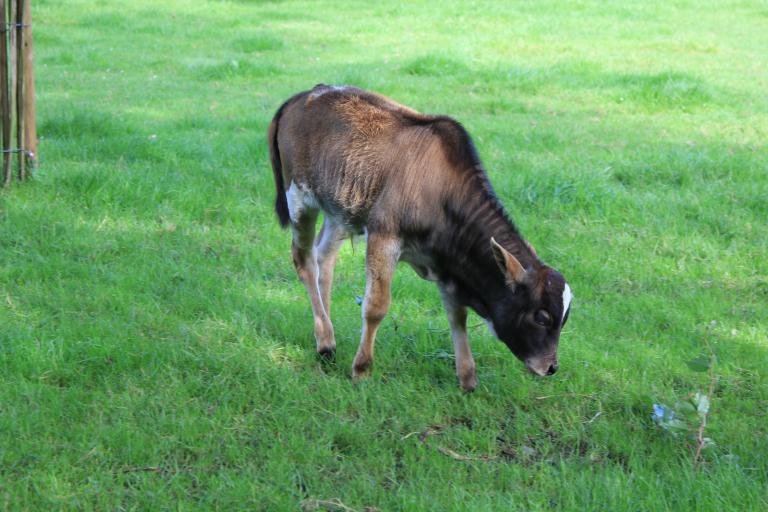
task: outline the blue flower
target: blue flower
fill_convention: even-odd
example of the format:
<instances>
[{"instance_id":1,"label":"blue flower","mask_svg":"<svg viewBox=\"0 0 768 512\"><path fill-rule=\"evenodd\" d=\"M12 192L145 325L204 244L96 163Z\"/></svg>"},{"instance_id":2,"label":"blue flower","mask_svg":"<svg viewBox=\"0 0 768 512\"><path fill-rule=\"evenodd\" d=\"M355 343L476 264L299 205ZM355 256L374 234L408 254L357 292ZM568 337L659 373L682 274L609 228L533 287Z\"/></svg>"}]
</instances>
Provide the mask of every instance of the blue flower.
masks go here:
<instances>
[{"instance_id":1,"label":"blue flower","mask_svg":"<svg viewBox=\"0 0 768 512\"><path fill-rule=\"evenodd\" d=\"M665 418L670 419L672 414L671 413L666 406L659 404L653 404L653 410L652 419L657 422L663 421Z\"/></svg>"}]
</instances>

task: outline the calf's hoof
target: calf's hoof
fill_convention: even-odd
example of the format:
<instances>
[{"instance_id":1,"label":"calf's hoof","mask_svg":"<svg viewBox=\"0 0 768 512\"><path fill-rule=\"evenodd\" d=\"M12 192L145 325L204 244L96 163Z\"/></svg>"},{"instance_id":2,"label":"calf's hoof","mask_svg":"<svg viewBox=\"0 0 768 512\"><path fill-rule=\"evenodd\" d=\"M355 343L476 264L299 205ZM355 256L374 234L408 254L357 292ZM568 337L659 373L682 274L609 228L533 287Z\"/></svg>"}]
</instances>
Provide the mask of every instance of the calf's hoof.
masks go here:
<instances>
[{"instance_id":1,"label":"calf's hoof","mask_svg":"<svg viewBox=\"0 0 768 512\"><path fill-rule=\"evenodd\" d=\"M368 361L354 362L352 370L352 378L354 382L358 382L365 379L369 378L371 375L372 367L371 360L366 360Z\"/></svg>"},{"instance_id":2,"label":"calf's hoof","mask_svg":"<svg viewBox=\"0 0 768 512\"><path fill-rule=\"evenodd\" d=\"M317 355L320 360L326 362L330 362L335 361L336 350L336 346L327 346L323 347L317 347Z\"/></svg>"},{"instance_id":3,"label":"calf's hoof","mask_svg":"<svg viewBox=\"0 0 768 512\"><path fill-rule=\"evenodd\" d=\"M336 345L333 326L329 323L324 323L320 320L316 320L314 328L314 335L316 343L316 353L322 357L325 357L334 353L336 349Z\"/></svg>"},{"instance_id":4,"label":"calf's hoof","mask_svg":"<svg viewBox=\"0 0 768 512\"><path fill-rule=\"evenodd\" d=\"M462 388L466 393L470 393L474 391L478 383L478 381L475 373L473 371L472 373L464 376L459 376L459 381Z\"/></svg>"}]
</instances>

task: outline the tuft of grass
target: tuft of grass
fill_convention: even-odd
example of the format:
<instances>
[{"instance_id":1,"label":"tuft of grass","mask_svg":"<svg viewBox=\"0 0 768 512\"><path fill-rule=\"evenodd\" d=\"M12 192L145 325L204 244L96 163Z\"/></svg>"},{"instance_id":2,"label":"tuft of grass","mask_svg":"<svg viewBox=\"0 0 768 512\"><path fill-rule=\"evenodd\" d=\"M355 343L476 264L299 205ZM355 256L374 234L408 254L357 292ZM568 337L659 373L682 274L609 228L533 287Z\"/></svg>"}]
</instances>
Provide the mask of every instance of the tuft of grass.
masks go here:
<instances>
[{"instance_id":1,"label":"tuft of grass","mask_svg":"<svg viewBox=\"0 0 768 512\"><path fill-rule=\"evenodd\" d=\"M627 97L652 111L667 108L687 109L705 106L711 103L715 99L711 89L704 81L692 76L680 73L663 73L654 75L626 75L619 78L617 82L624 90L628 92ZM618 101L624 101L623 95Z\"/></svg>"},{"instance_id":2,"label":"tuft of grass","mask_svg":"<svg viewBox=\"0 0 768 512\"><path fill-rule=\"evenodd\" d=\"M439 77L447 75L470 74L469 67L459 60L442 55L430 54L413 59L402 67L403 72L416 76Z\"/></svg>"},{"instance_id":3,"label":"tuft of grass","mask_svg":"<svg viewBox=\"0 0 768 512\"><path fill-rule=\"evenodd\" d=\"M264 34L257 33L240 37L232 41L231 44L232 48L243 53L251 53L278 50L284 46L283 40L269 34Z\"/></svg>"},{"instance_id":4,"label":"tuft of grass","mask_svg":"<svg viewBox=\"0 0 768 512\"><path fill-rule=\"evenodd\" d=\"M40 124L39 130L45 134L46 140L51 139L55 141L69 141L80 138L88 142L93 141L98 144L102 143L106 139L115 138L131 134L132 130L130 126L106 111L91 109L84 105L75 109L63 110L44 119Z\"/></svg>"},{"instance_id":5,"label":"tuft of grass","mask_svg":"<svg viewBox=\"0 0 768 512\"><path fill-rule=\"evenodd\" d=\"M246 60L231 59L225 62L212 62L196 63L190 66L190 70L195 78L202 81L219 80L246 79L255 79L273 76L278 73L278 68L272 65L267 65L258 62L256 63Z\"/></svg>"}]
</instances>

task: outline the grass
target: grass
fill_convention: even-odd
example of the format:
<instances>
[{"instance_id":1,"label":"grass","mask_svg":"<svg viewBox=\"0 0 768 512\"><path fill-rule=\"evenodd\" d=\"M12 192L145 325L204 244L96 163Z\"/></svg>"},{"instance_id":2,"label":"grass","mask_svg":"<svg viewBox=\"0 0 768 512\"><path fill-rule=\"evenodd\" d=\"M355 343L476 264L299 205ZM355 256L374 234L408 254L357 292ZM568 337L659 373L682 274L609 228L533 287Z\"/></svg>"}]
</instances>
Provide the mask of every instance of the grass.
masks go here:
<instances>
[{"instance_id":1,"label":"grass","mask_svg":"<svg viewBox=\"0 0 768 512\"><path fill-rule=\"evenodd\" d=\"M533 2L336 4L332 2L39 0L33 5L41 161L34 181L0 192L0 505L7 510L300 510L335 498L356 510L759 510L768 508L768 147L768 57L768 11L762 2ZM498 194L539 255L566 275L576 296L560 345L561 370L554 379L536 380L473 318L471 336L481 384L473 395L462 394L453 374L448 328L435 288L404 267L396 274L393 307L380 332L373 379L355 386L348 377L360 329L358 296L364 288L361 247L342 249L336 280L334 318L339 348L336 365L321 365L315 358L308 301L290 263L289 234L280 230L272 212L273 187L265 140L266 125L283 99L318 82L353 84L381 92L422 111L452 114L472 133ZM707 432L717 443L694 469L689 445L656 427L650 417L653 402L671 403L708 383L684 363L702 353L707 328L719 375Z\"/></svg>"}]
</instances>

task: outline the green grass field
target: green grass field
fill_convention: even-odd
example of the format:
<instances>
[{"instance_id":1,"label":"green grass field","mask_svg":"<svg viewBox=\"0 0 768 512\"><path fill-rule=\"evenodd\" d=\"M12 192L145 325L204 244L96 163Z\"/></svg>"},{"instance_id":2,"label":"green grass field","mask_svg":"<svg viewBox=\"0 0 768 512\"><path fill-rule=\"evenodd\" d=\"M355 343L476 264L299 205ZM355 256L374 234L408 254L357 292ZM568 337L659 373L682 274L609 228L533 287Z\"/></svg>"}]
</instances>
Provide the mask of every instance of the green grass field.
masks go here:
<instances>
[{"instance_id":1,"label":"green grass field","mask_svg":"<svg viewBox=\"0 0 768 512\"><path fill-rule=\"evenodd\" d=\"M35 179L0 192L0 507L4 510L168 510L504 510L717 511L768 510L768 7L761 1L590 2L337 2L35 0L33 10L41 161ZM325 366L315 359L310 306L290 260L290 234L279 229L272 210L274 191L265 138L268 121L284 99L317 83L351 84L378 91L423 112L451 114L468 128L506 209L543 259L567 276L576 297L561 341L559 373L550 379L535 379L472 315L470 336L478 366L479 388L465 396L455 380L448 328L436 288L403 265L395 276L393 306L379 333L374 377L356 386L349 370L358 342L364 274L362 244L342 248L334 292L337 362ZM717 379L705 434L715 441L695 468L689 441L663 430L651 420L652 403L672 404L708 386L708 374L692 371L685 362L709 351L715 352Z\"/></svg>"}]
</instances>

